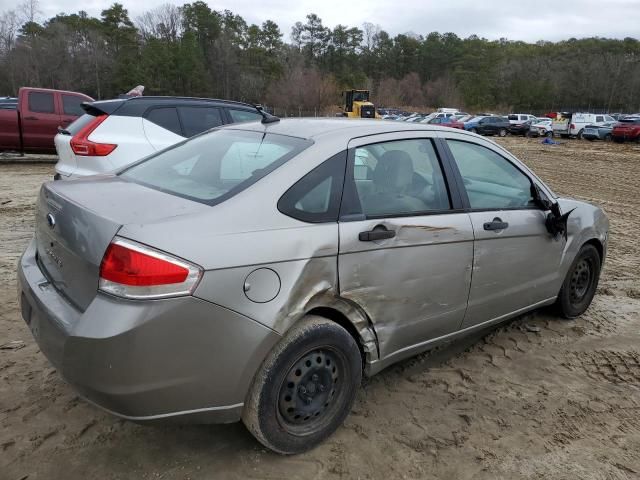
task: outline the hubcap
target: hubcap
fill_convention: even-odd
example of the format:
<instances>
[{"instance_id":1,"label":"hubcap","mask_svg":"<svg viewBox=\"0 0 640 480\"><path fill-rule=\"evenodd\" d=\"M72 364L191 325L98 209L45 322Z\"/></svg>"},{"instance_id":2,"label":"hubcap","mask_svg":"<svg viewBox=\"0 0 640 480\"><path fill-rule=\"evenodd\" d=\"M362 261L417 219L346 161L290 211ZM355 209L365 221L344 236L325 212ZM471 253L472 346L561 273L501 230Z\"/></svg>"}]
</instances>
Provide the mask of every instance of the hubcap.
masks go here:
<instances>
[{"instance_id":1,"label":"hubcap","mask_svg":"<svg viewBox=\"0 0 640 480\"><path fill-rule=\"evenodd\" d=\"M340 362L335 352L328 349L318 349L310 352L298 360L289 371L282 385L279 396L279 411L285 423L295 426L309 426L323 416L323 412L327 411L333 405L340 387Z\"/></svg>"},{"instance_id":2,"label":"hubcap","mask_svg":"<svg viewBox=\"0 0 640 480\"><path fill-rule=\"evenodd\" d=\"M583 300L589 289L592 277L592 269L590 264L586 259L582 259L577 264L572 274L570 282L570 298L573 303L578 303Z\"/></svg>"}]
</instances>

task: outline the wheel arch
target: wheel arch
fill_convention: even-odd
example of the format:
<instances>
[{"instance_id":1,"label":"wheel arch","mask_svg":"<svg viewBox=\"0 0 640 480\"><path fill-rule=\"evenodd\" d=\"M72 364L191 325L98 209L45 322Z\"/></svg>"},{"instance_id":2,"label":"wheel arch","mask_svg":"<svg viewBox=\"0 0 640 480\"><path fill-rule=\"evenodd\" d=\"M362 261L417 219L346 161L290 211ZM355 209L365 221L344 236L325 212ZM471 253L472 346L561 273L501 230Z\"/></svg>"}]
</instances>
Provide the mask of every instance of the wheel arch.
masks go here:
<instances>
[{"instance_id":1,"label":"wheel arch","mask_svg":"<svg viewBox=\"0 0 640 480\"><path fill-rule=\"evenodd\" d=\"M584 244L580 247L582 248L586 245L593 245L596 249L598 252L600 258L600 262L601 266L603 265L605 253L604 250L604 246L600 240L600 239L596 238L592 238L583 243Z\"/></svg>"},{"instance_id":2,"label":"wheel arch","mask_svg":"<svg viewBox=\"0 0 640 480\"><path fill-rule=\"evenodd\" d=\"M367 365L377 361L379 358L379 350L378 339L372 324L366 313L362 311L360 307L347 300L337 296L330 295L329 292L325 292L312 298L308 303L302 318L306 315L317 315L328 319L343 327L354 339L359 347L363 363L363 370L367 372Z\"/></svg>"}]
</instances>

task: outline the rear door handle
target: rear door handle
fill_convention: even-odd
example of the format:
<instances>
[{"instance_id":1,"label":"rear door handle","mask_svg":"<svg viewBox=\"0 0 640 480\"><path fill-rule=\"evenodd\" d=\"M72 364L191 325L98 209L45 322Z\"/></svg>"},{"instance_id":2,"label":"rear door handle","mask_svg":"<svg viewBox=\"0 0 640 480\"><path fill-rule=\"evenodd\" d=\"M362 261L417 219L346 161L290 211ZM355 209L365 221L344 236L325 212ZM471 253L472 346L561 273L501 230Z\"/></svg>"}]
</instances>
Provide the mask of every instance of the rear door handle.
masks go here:
<instances>
[{"instance_id":1,"label":"rear door handle","mask_svg":"<svg viewBox=\"0 0 640 480\"><path fill-rule=\"evenodd\" d=\"M509 225L507 222L503 222L499 217L495 217L492 222L486 222L483 226L484 230L490 231L503 230L507 229Z\"/></svg>"},{"instance_id":2,"label":"rear door handle","mask_svg":"<svg viewBox=\"0 0 640 480\"><path fill-rule=\"evenodd\" d=\"M385 226L381 225L376 225L372 230L368 231L360 232L358 237L360 241L372 241L393 238L396 234L395 230L388 230Z\"/></svg>"}]
</instances>

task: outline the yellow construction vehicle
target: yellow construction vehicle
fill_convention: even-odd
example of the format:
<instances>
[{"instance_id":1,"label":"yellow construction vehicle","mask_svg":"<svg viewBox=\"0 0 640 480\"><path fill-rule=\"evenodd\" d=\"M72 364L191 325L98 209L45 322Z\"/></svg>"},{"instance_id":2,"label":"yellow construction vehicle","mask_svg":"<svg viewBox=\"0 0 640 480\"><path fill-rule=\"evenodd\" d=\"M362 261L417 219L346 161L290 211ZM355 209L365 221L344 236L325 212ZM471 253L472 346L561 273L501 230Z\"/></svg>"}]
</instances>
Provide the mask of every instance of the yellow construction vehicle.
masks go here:
<instances>
[{"instance_id":1,"label":"yellow construction vehicle","mask_svg":"<svg viewBox=\"0 0 640 480\"><path fill-rule=\"evenodd\" d=\"M342 96L345 98L345 102L343 116L350 118L377 118L375 107L369 100L370 91L366 90L349 90L343 92Z\"/></svg>"}]
</instances>

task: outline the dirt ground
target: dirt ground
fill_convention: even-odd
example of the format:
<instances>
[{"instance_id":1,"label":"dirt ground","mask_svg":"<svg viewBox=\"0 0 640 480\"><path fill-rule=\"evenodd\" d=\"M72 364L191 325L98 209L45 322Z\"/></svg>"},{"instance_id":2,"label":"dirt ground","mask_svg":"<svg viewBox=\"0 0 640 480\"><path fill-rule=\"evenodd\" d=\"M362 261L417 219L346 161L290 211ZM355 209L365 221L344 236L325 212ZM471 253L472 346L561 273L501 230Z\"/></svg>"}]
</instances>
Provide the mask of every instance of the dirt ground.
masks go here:
<instances>
[{"instance_id":1,"label":"dirt ground","mask_svg":"<svg viewBox=\"0 0 640 480\"><path fill-rule=\"evenodd\" d=\"M609 213L611 226L609 254L595 301L584 317L574 321L559 320L549 309L532 313L466 342L401 363L366 381L344 426L324 444L304 456L282 457L268 452L251 437L241 423L221 426L142 426L117 419L80 400L41 355L20 315L15 296L15 262L32 234L34 198L40 183L52 176L52 165L0 165L0 333L0 344L22 340L26 347L14 350L0 349L0 479L220 478L231 479L333 478L552 479L640 479L640 146L569 141L559 146L544 146L535 140L508 138L500 141L535 170L556 192L595 202Z\"/></svg>"}]
</instances>

